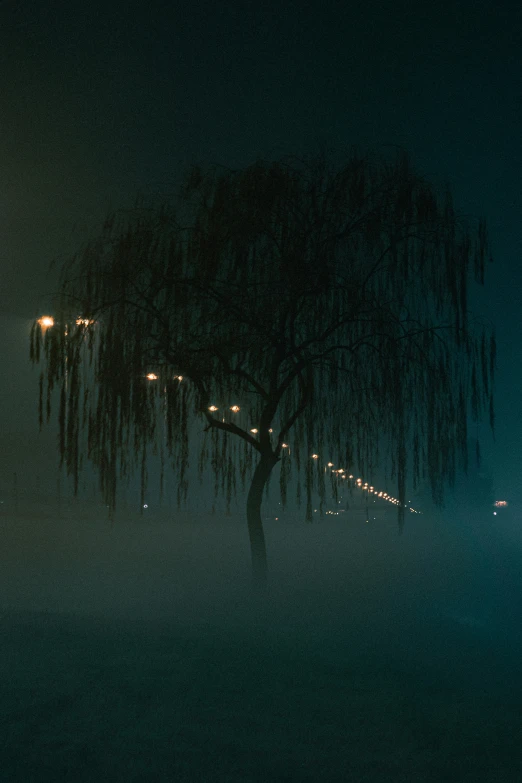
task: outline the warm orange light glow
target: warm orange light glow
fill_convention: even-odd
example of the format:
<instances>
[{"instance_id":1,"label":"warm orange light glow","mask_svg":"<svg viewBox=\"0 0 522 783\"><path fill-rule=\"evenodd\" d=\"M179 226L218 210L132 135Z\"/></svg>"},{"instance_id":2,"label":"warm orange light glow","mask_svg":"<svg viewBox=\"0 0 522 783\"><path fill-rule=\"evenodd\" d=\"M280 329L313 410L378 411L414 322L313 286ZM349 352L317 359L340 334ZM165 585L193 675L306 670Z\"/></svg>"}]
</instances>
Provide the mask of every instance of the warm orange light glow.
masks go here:
<instances>
[{"instance_id":1,"label":"warm orange light glow","mask_svg":"<svg viewBox=\"0 0 522 783\"><path fill-rule=\"evenodd\" d=\"M210 405L208 409L209 411L214 412L218 410L218 407L214 405Z\"/></svg>"},{"instance_id":2,"label":"warm orange light glow","mask_svg":"<svg viewBox=\"0 0 522 783\"><path fill-rule=\"evenodd\" d=\"M82 325L86 326L91 325L95 323L94 320L92 320L84 318L77 318L76 321L76 325Z\"/></svg>"},{"instance_id":3,"label":"warm orange light glow","mask_svg":"<svg viewBox=\"0 0 522 783\"><path fill-rule=\"evenodd\" d=\"M258 429L256 428L252 428L250 431L251 433L256 434L258 433Z\"/></svg>"},{"instance_id":4,"label":"warm orange light glow","mask_svg":"<svg viewBox=\"0 0 522 783\"><path fill-rule=\"evenodd\" d=\"M316 454L312 454L311 457L312 459L316 460L318 459L318 455Z\"/></svg>"},{"instance_id":5,"label":"warm orange light glow","mask_svg":"<svg viewBox=\"0 0 522 783\"><path fill-rule=\"evenodd\" d=\"M495 507L506 507L508 506L508 502L504 500L496 500L494 504Z\"/></svg>"},{"instance_id":6,"label":"warm orange light glow","mask_svg":"<svg viewBox=\"0 0 522 783\"><path fill-rule=\"evenodd\" d=\"M179 376L174 376L174 379L177 379L180 383L183 379L183 376L181 375L177 375Z\"/></svg>"},{"instance_id":7,"label":"warm orange light glow","mask_svg":"<svg viewBox=\"0 0 522 783\"><path fill-rule=\"evenodd\" d=\"M146 378L151 381L159 379L158 378L158 376L154 373L151 372L146 375Z\"/></svg>"},{"instance_id":8,"label":"warm orange light glow","mask_svg":"<svg viewBox=\"0 0 522 783\"><path fill-rule=\"evenodd\" d=\"M284 443L282 443L281 446L283 448L288 448L288 444Z\"/></svg>"},{"instance_id":9,"label":"warm orange light glow","mask_svg":"<svg viewBox=\"0 0 522 783\"><path fill-rule=\"evenodd\" d=\"M54 319L50 316L42 316L38 321L38 322L42 328L48 328L53 326L54 324Z\"/></svg>"},{"instance_id":10,"label":"warm orange light glow","mask_svg":"<svg viewBox=\"0 0 522 783\"><path fill-rule=\"evenodd\" d=\"M330 462L328 462L327 465L329 467L333 467L334 465L334 463Z\"/></svg>"},{"instance_id":11,"label":"warm orange light glow","mask_svg":"<svg viewBox=\"0 0 522 783\"><path fill-rule=\"evenodd\" d=\"M234 405L230 407L230 410L235 413L239 412L240 410L240 406L236 405Z\"/></svg>"}]
</instances>

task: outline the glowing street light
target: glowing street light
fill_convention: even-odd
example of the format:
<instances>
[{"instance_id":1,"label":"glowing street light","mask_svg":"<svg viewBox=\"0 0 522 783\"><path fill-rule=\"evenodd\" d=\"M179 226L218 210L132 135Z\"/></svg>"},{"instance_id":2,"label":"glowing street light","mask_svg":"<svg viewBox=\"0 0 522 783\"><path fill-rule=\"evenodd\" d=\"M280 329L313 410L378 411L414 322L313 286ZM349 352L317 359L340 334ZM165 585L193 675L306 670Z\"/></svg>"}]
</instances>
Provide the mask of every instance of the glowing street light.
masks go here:
<instances>
[{"instance_id":1,"label":"glowing street light","mask_svg":"<svg viewBox=\"0 0 522 783\"><path fill-rule=\"evenodd\" d=\"M318 459L318 455L316 454L312 454L311 457L312 459L316 460Z\"/></svg>"},{"instance_id":2,"label":"glowing street light","mask_svg":"<svg viewBox=\"0 0 522 783\"><path fill-rule=\"evenodd\" d=\"M208 409L209 411L214 412L218 410L218 407L214 405L212 405L208 407Z\"/></svg>"},{"instance_id":3,"label":"glowing street light","mask_svg":"<svg viewBox=\"0 0 522 783\"><path fill-rule=\"evenodd\" d=\"M146 377L149 381L153 381L158 379L158 376L154 373L151 372L146 375Z\"/></svg>"},{"instance_id":4,"label":"glowing street light","mask_svg":"<svg viewBox=\"0 0 522 783\"><path fill-rule=\"evenodd\" d=\"M38 322L43 329L49 328L53 326L54 325L54 321L53 317L49 316L42 316L38 321Z\"/></svg>"},{"instance_id":5,"label":"glowing street light","mask_svg":"<svg viewBox=\"0 0 522 783\"><path fill-rule=\"evenodd\" d=\"M236 405L234 405L230 407L230 410L235 413L239 412L240 410L240 406Z\"/></svg>"},{"instance_id":6,"label":"glowing street light","mask_svg":"<svg viewBox=\"0 0 522 783\"><path fill-rule=\"evenodd\" d=\"M250 432L254 434L257 434L258 433L258 429L257 428L254 428L250 429Z\"/></svg>"}]
</instances>

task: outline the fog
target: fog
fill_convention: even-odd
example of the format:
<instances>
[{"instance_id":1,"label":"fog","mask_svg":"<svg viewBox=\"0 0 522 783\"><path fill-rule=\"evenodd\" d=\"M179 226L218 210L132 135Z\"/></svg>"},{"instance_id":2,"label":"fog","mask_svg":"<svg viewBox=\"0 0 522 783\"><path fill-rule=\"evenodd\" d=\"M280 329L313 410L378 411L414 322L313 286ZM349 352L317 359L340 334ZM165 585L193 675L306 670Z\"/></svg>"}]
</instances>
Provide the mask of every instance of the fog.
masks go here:
<instances>
[{"instance_id":1,"label":"fog","mask_svg":"<svg viewBox=\"0 0 522 783\"><path fill-rule=\"evenodd\" d=\"M65 500L61 507L48 505L42 510L0 513L2 537L2 604L4 608L99 615L132 619L184 620L196 611L202 616L212 616L249 602L251 573L248 531L241 515L192 515L186 512L130 514L120 511L111 522L101 505L93 509ZM371 609L425 614L427 619L443 607L484 620L489 610L492 622L513 612L518 602L519 571L522 560L522 530L512 513L454 516L450 510L436 514L408 515L403 533L399 535L395 510L374 512L379 515L367 523L365 511L358 509L337 517L326 516L307 523L290 516L264 520L269 562L269 579L266 599L271 611L283 616L287 613L324 616L331 611L351 614Z\"/></svg>"},{"instance_id":2,"label":"fog","mask_svg":"<svg viewBox=\"0 0 522 783\"><path fill-rule=\"evenodd\" d=\"M368 523L360 511L307 523L285 518L265 520L270 579L264 598L252 594L248 533L241 516L120 515L110 522L103 513L72 503L56 507L1 513L1 605L4 634L1 668L5 689L4 717L11 729L2 760L10 772L9 780L90 780L102 774L105 780L342 780L455 780L514 781L522 770L517 734L522 729L520 655L522 536L517 518L510 513L411 515L399 537L395 515L382 511ZM116 734L94 728L100 720ZM33 751L24 750L30 735Z\"/></svg>"}]
</instances>

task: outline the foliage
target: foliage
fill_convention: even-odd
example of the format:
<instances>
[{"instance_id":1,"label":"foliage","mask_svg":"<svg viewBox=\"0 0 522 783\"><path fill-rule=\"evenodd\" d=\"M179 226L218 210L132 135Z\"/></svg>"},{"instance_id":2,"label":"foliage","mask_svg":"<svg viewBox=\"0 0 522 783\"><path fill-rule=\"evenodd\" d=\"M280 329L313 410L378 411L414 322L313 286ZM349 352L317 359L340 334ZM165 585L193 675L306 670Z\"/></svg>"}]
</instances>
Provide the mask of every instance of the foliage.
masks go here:
<instances>
[{"instance_id":1,"label":"foliage","mask_svg":"<svg viewBox=\"0 0 522 783\"><path fill-rule=\"evenodd\" d=\"M279 461L289 440L293 458L283 457L279 483L284 500L293 474L298 499L305 494L309 517L314 488L324 500L326 461L369 474L382 464L397 481L399 501L404 502L407 470L414 481L429 475L434 500L441 501L444 485L466 461L468 416L477 419L487 407L493 424L494 338L483 324L469 319L468 290L471 277L482 284L489 249L484 221L474 228L456 214L449 191L440 193L417 174L404 155L390 162L354 154L339 168L321 157L257 163L241 171L192 169L176 202L145 206L109 215L99 236L63 267L54 327L43 331L36 321L32 332L31 357L46 362L41 379L41 418L50 418L54 389L59 389L60 450L69 471L77 479L83 450L98 468L106 501L114 506L118 480L141 463L143 487L146 482L147 453L155 447L174 467L180 503L187 495L190 430L194 415L207 424L198 457L199 472L212 468L216 490L229 498L250 479L255 463L265 458ZM242 406L241 419L227 410L234 402ZM144 376L151 371L159 377L153 383Z\"/></svg>"}]
</instances>

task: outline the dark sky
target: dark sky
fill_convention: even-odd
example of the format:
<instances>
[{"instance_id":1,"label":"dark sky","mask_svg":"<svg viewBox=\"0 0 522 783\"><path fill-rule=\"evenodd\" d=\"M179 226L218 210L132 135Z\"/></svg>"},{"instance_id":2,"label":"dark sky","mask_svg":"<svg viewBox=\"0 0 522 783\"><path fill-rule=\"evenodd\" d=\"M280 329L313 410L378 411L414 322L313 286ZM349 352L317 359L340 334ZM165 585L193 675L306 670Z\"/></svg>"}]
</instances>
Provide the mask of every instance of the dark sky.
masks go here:
<instances>
[{"instance_id":1,"label":"dark sky","mask_svg":"<svg viewBox=\"0 0 522 783\"><path fill-rule=\"evenodd\" d=\"M0 235L2 239L0 302L0 347L7 369L0 391L0 425L13 456L20 461L24 449L36 449L35 374L26 366L28 322L46 309L50 260L62 258L95 228L109 207L132 203L138 190L171 190L186 165L194 160L244 166L257 158L311 150L320 142L333 147L399 145L407 149L420 169L438 183L449 179L462 212L487 216L496 261L476 305L496 323L499 345L497 440L492 444L483 426L487 462L494 476L498 495L522 502L519 387L522 380L520 343L522 171L522 8L515 2L353 2L196 2L133 2L58 0L35 3L0 0Z\"/></svg>"}]
</instances>

